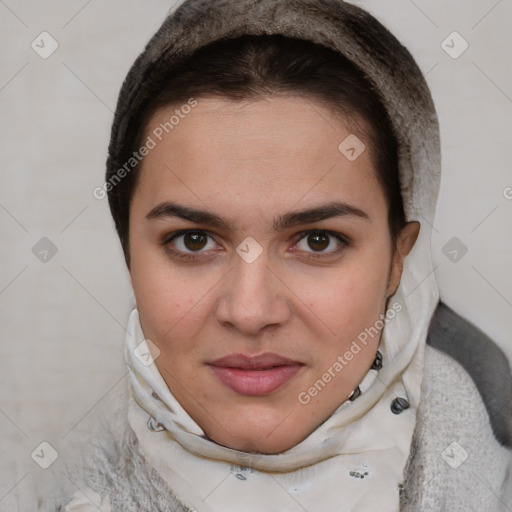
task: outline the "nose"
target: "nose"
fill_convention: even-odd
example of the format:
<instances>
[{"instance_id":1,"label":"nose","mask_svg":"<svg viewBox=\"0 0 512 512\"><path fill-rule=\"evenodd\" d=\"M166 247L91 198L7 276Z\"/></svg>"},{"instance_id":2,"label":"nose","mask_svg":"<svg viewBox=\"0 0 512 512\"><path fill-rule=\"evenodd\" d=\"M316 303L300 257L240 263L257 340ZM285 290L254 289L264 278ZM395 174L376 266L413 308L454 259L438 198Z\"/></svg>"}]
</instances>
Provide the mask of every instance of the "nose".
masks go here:
<instances>
[{"instance_id":1,"label":"nose","mask_svg":"<svg viewBox=\"0 0 512 512\"><path fill-rule=\"evenodd\" d=\"M256 336L262 331L282 325L290 318L291 312L289 301L290 291L274 269L270 265L266 249L252 262L248 262L237 254L234 255L233 268L225 277L221 290L221 297L217 310L217 319L223 326L236 329L241 333L248 336Z\"/></svg>"}]
</instances>

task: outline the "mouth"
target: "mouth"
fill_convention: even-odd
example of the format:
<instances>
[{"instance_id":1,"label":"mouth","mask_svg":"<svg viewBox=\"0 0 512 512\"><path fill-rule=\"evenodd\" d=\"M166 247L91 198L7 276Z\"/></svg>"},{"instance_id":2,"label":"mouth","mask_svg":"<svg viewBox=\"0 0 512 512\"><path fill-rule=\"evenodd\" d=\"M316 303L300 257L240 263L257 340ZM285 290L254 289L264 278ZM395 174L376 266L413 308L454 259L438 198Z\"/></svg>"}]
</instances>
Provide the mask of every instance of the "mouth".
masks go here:
<instances>
[{"instance_id":1,"label":"mouth","mask_svg":"<svg viewBox=\"0 0 512 512\"><path fill-rule=\"evenodd\" d=\"M252 396L259 396L269 394L280 388L289 381L300 371L304 364L276 354L267 353L257 356L250 356L242 354L232 354L216 360L209 364L213 372L222 384L241 395Z\"/></svg>"}]
</instances>

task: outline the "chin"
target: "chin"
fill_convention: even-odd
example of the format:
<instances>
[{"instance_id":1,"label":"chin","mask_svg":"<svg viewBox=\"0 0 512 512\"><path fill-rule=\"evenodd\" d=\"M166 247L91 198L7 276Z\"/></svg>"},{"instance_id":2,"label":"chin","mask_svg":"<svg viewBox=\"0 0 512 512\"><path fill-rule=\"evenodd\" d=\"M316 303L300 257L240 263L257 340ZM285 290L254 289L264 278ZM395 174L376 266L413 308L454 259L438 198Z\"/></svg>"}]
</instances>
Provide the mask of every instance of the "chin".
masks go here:
<instances>
[{"instance_id":1,"label":"chin","mask_svg":"<svg viewBox=\"0 0 512 512\"><path fill-rule=\"evenodd\" d=\"M241 439L236 442L232 442L228 445L222 445L229 448L248 453L264 455L272 455L281 453L295 446L298 443L289 443L289 439L287 443L278 441L270 443L265 439Z\"/></svg>"},{"instance_id":2,"label":"chin","mask_svg":"<svg viewBox=\"0 0 512 512\"><path fill-rule=\"evenodd\" d=\"M243 426L239 424L239 426L233 424L232 428L243 434L239 435L232 435L224 430L207 433L209 439L221 445L232 449L249 453L260 454L277 454L286 451L302 441L307 435L306 431L303 435L299 436L296 428L292 429L284 428L284 422L272 428L266 426L262 427L248 422Z\"/></svg>"}]
</instances>

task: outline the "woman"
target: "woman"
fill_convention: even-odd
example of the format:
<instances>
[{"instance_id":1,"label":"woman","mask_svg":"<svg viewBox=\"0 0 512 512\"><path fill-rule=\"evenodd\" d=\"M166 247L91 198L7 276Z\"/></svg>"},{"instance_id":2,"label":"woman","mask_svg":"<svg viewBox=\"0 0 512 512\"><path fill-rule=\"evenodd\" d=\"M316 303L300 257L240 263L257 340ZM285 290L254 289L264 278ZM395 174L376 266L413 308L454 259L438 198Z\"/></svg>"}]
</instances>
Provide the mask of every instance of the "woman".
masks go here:
<instances>
[{"instance_id":1,"label":"woman","mask_svg":"<svg viewBox=\"0 0 512 512\"><path fill-rule=\"evenodd\" d=\"M121 90L112 130L105 188L130 273L137 306L130 316L125 352L131 379L125 408L112 413L111 435L87 463L80 490L60 508L69 512L96 510L249 511L278 510L339 511L508 510L512 509L511 452L496 436L484 403L470 375L457 362L425 342L439 299L430 257L430 233L440 180L440 150L437 118L428 87L412 56L380 23L363 10L339 0L235 1L189 0L167 18L132 67Z\"/></svg>"}]
</instances>

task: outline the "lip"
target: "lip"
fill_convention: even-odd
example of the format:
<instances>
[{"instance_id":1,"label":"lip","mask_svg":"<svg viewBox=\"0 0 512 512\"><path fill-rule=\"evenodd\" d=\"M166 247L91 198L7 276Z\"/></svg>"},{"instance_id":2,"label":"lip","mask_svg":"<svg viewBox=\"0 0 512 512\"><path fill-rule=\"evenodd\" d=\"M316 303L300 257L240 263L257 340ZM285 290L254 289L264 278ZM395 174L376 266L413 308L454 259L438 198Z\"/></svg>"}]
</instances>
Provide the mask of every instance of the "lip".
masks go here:
<instances>
[{"instance_id":1,"label":"lip","mask_svg":"<svg viewBox=\"0 0 512 512\"><path fill-rule=\"evenodd\" d=\"M291 379L304 365L297 361L272 353L267 353L255 356L240 354L232 354L213 361L209 364L217 378L225 385L239 394L249 396L259 396L271 393L281 387Z\"/></svg>"}]
</instances>

